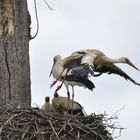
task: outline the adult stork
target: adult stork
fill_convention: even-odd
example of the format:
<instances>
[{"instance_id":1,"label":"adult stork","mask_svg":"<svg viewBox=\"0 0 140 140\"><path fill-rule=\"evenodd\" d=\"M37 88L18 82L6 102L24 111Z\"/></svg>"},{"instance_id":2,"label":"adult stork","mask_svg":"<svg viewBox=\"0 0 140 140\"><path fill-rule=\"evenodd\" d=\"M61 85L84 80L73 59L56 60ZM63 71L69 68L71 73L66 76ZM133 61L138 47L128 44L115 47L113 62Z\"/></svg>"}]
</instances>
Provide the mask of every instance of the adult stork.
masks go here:
<instances>
[{"instance_id":1,"label":"adult stork","mask_svg":"<svg viewBox=\"0 0 140 140\"><path fill-rule=\"evenodd\" d=\"M52 73L53 75L53 76L56 80L52 83L51 87L58 81L62 81L62 82L57 88L55 91L55 94L62 86L64 82L64 84L67 90L68 100L68 110L69 108L70 94L69 90L69 86L73 87L72 88L72 100L74 100L74 87L75 85L84 87L90 89L88 90L93 90L95 87L93 83L93 82L88 79L88 74L93 74L93 72L89 66L84 64L82 65L80 64L82 55L80 54L73 54L63 59L62 58L60 55L56 55L54 58L54 63L51 70L50 75L50 77ZM85 71L81 74L77 74L81 71L83 71L83 70Z\"/></svg>"},{"instance_id":2,"label":"adult stork","mask_svg":"<svg viewBox=\"0 0 140 140\"><path fill-rule=\"evenodd\" d=\"M126 57L121 57L117 59L114 59L107 56L102 52L100 50L96 50L86 49L87 50L78 51L75 53L83 54L82 61L81 59L81 64L87 64L91 65L91 68L92 66L94 72L98 72L100 73L99 75L103 74L101 73L115 74L119 75L132 82L136 85L140 86L140 84L138 83L134 80L122 70L122 69L115 65L115 63L124 63L129 65L139 71L139 69Z\"/></svg>"},{"instance_id":3,"label":"adult stork","mask_svg":"<svg viewBox=\"0 0 140 140\"><path fill-rule=\"evenodd\" d=\"M56 55L54 58L54 62L50 73L50 77L53 72L53 77L57 79L51 84L51 87L55 85L58 80L60 80L60 77L63 75L65 75L63 82L65 79L65 77L67 77L68 72L70 71L76 75L79 75L83 77L87 77L89 73L90 74L94 76L96 76L96 74L94 74L94 67L93 63L95 58L98 56L100 56L104 54L101 51L97 50L86 49L84 50L74 52L69 56L63 59L62 58L60 55ZM97 75L98 77L98 74Z\"/></svg>"}]
</instances>

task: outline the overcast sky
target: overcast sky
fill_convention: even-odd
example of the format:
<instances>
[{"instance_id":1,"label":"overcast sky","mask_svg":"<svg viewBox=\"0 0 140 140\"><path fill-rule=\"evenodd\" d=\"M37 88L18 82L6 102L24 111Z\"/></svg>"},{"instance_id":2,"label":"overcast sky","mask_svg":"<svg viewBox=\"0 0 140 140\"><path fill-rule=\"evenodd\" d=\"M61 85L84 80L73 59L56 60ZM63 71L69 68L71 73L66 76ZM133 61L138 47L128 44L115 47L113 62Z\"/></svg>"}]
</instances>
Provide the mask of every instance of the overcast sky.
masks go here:
<instances>
[{"instance_id":1,"label":"overcast sky","mask_svg":"<svg viewBox=\"0 0 140 140\"><path fill-rule=\"evenodd\" d=\"M32 102L33 107L36 105L41 106L44 102L44 97L49 95L52 99L56 86L52 89L49 88L54 78L49 78L49 73L53 62L53 58L56 54L60 54L63 57L70 55L73 51L85 49L99 49L112 58L118 58L123 56L128 57L140 70L140 1L136 0L48 0L48 2L55 11L49 10L43 0L37 0L37 5L39 21L39 31L38 35L35 39L30 41L30 52L31 74ZM125 106L125 107L119 114L119 119L118 121L120 125L126 128L122 133L121 137L117 138L117 140L138 140L140 137L140 88L132 83L117 75L109 75L105 74L99 77L90 79L94 82L96 88L92 92L81 87L75 87L75 100L82 104L87 114L95 113L97 114L106 112L110 116L117 110ZM127 74L135 80L140 83L140 72L124 64L117 65L122 68ZM28 5L31 16L32 23L31 26L31 34L34 35L36 31L36 23L33 0L28 0ZM67 96L65 86L58 92L62 96Z\"/></svg>"}]
</instances>

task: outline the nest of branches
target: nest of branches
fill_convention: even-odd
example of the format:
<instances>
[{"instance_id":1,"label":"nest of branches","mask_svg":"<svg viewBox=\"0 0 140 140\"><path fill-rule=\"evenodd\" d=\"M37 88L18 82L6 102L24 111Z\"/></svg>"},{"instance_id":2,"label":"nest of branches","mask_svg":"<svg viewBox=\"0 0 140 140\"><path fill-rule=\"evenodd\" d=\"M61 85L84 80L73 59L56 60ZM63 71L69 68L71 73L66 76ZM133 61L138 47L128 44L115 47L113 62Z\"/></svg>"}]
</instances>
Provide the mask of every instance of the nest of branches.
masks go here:
<instances>
[{"instance_id":1,"label":"nest of branches","mask_svg":"<svg viewBox=\"0 0 140 140\"><path fill-rule=\"evenodd\" d=\"M19 140L23 139L28 140L113 140L112 133L117 129L121 130L122 128L117 126L111 121L115 119L114 117L110 118L107 118L106 115L101 114L97 115L94 114L81 117L82 116L71 116L52 114L49 113L47 114L42 111L38 108L17 108L10 106L6 106L2 108L0 108L0 140Z\"/></svg>"}]
</instances>

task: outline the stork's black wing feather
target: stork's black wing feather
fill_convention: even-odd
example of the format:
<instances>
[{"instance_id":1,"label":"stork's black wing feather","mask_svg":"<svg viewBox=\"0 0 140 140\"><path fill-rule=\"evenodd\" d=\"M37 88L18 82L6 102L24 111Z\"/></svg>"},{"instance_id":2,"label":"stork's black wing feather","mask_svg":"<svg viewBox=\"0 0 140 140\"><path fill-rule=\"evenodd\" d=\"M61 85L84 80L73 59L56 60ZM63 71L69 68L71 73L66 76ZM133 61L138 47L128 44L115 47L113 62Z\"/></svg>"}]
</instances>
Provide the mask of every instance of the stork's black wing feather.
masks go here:
<instances>
[{"instance_id":1,"label":"stork's black wing feather","mask_svg":"<svg viewBox=\"0 0 140 140\"><path fill-rule=\"evenodd\" d=\"M80 83L84 85L85 85L85 87L89 88L87 89L93 90L94 87L95 89L95 86L92 81L87 78L80 76L76 76L73 74L71 75L67 75L65 78L66 81L71 81ZM61 77L62 79L64 78L62 77Z\"/></svg>"},{"instance_id":2,"label":"stork's black wing feather","mask_svg":"<svg viewBox=\"0 0 140 140\"><path fill-rule=\"evenodd\" d=\"M93 70L91 66L85 64L81 64L80 66L75 67L71 69L71 73L75 75L76 76L80 76L86 78L88 78L89 74L90 74L94 76L95 75Z\"/></svg>"},{"instance_id":3,"label":"stork's black wing feather","mask_svg":"<svg viewBox=\"0 0 140 140\"><path fill-rule=\"evenodd\" d=\"M81 65L82 56L77 58L76 58L70 61L69 60L67 64L67 61L63 66L64 68L71 69L73 68Z\"/></svg>"},{"instance_id":4,"label":"stork's black wing feather","mask_svg":"<svg viewBox=\"0 0 140 140\"><path fill-rule=\"evenodd\" d=\"M138 83L134 80L121 69L114 64L110 64L108 65L104 65L100 70L99 72L97 69L98 72L112 74L112 73L115 74L119 75L123 77L127 80L129 80L135 84L139 86L140 86L140 83Z\"/></svg>"}]
</instances>

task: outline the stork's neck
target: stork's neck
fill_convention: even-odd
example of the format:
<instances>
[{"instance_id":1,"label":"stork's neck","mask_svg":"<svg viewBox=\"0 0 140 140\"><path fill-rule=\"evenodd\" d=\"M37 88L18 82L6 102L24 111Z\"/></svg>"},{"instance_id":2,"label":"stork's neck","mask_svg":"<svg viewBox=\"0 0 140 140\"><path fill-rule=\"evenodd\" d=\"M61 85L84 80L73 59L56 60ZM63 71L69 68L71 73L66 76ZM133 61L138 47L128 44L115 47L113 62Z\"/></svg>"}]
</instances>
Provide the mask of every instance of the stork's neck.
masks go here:
<instances>
[{"instance_id":1,"label":"stork's neck","mask_svg":"<svg viewBox=\"0 0 140 140\"><path fill-rule=\"evenodd\" d=\"M124 62L122 57L120 58L115 59L108 57L106 57L104 61L104 62L113 63L126 63Z\"/></svg>"},{"instance_id":2,"label":"stork's neck","mask_svg":"<svg viewBox=\"0 0 140 140\"><path fill-rule=\"evenodd\" d=\"M57 60L54 66L53 70L52 74L53 72L53 77L57 78L59 76L63 69L63 62L61 58L57 59Z\"/></svg>"}]
</instances>

